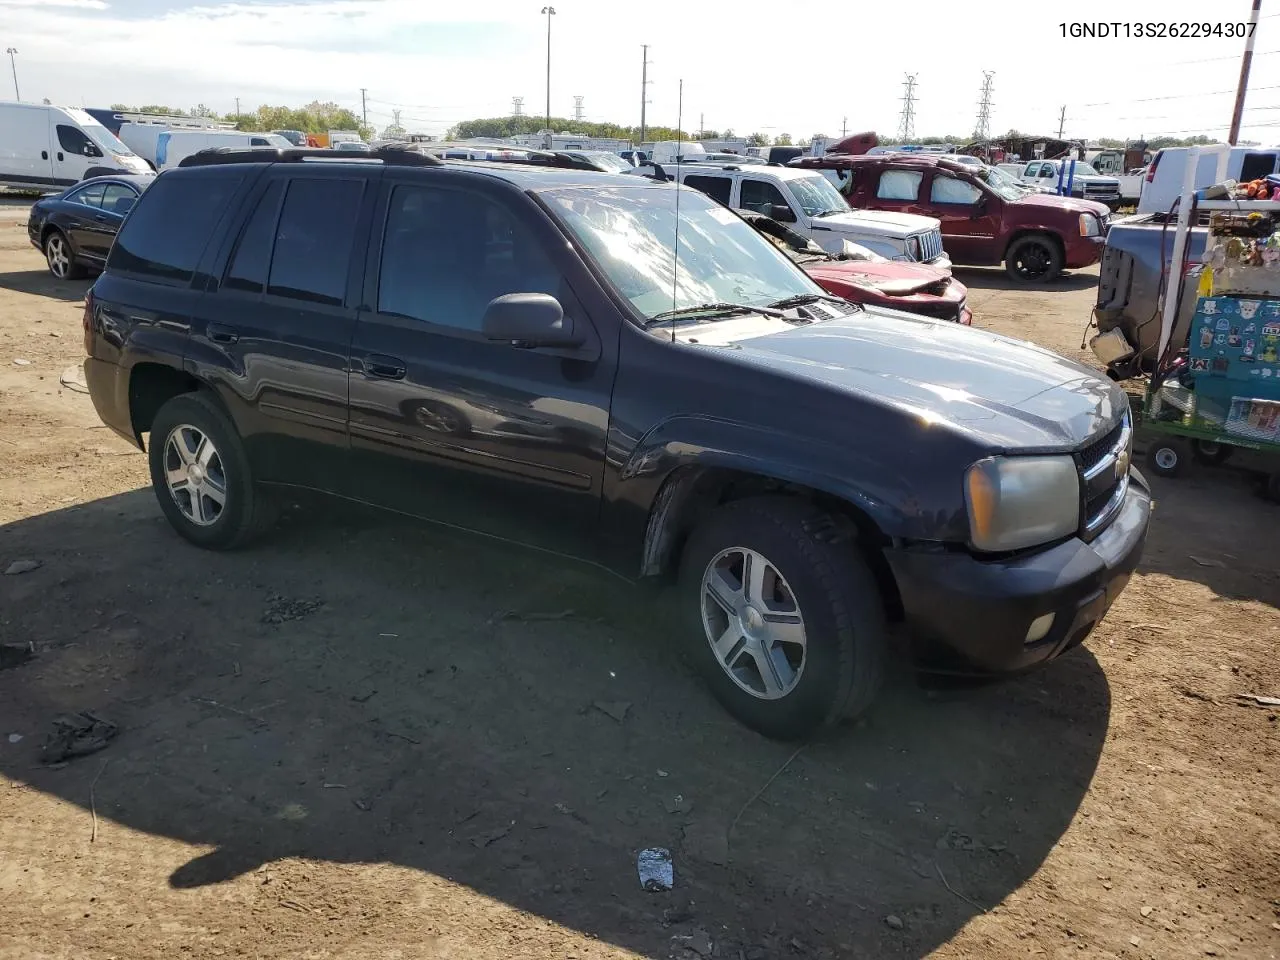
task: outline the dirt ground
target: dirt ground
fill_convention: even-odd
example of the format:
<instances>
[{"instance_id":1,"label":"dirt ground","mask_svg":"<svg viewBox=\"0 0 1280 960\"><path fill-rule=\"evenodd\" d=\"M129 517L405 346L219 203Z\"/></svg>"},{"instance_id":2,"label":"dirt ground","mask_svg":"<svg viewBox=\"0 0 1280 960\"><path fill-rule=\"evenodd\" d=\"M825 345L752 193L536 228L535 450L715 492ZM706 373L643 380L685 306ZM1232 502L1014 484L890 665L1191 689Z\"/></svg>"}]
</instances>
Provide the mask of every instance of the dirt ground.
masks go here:
<instances>
[{"instance_id":1,"label":"dirt ground","mask_svg":"<svg viewBox=\"0 0 1280 960\"><path fill-rule=\"evenodd\" d=\"M0 958L171 959L178 956L327 958L876 957L1273 958L1280 954L1280 712L1239 701L1237 694L1280 695L1279 507L1259 499L1249 478L1224 467L1154 484L1159 503L1141 572L1084 648L1025 679L977 687L922 683L902 666L872 715L800 749L762 740L724 716L684 665L677 641L654 632L653 595L578 569L408 522L312 505L293 512L274 537L244 553L198 552L171 533L148 488L144 457L101 427L85 394L59 380L81 358L81 302L87 283L55 283L25 237L26 206L0 202L0 573L16 560L40 561L38 570L0 577L0 643L35 645L31 663L0 671ZM1010 290L995 271L966 271L977 323L1079 357L1097 271L1082 271L1043 291ZM85 709L120 725L107 750L49 769L39 751L56 716ZM673 850L676 890L647 894L636 880L636 852L654 845Z\"/></svg>"}]
</instances>

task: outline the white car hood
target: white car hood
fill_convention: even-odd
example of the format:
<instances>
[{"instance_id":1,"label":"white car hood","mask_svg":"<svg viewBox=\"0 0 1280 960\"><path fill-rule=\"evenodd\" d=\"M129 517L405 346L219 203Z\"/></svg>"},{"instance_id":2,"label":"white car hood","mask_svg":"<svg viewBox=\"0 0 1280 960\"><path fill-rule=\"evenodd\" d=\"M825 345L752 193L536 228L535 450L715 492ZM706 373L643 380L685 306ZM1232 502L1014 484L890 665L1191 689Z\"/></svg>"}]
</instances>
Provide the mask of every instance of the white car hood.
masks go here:
<instances>
[{"instance_id":1,"label":"white car hood","mask_svg":"<svg viewBox=\"0 0 1280 960\"><path fill-rule=\"evenodd\" d=\"M813 222L838 232L857 233L869 233L903 239L927 231L940 229L940 221L935 218L920 215L868 210L851 210L846 213L840 213L825 217L815 218Z\"/></svg>"}]
</instances>

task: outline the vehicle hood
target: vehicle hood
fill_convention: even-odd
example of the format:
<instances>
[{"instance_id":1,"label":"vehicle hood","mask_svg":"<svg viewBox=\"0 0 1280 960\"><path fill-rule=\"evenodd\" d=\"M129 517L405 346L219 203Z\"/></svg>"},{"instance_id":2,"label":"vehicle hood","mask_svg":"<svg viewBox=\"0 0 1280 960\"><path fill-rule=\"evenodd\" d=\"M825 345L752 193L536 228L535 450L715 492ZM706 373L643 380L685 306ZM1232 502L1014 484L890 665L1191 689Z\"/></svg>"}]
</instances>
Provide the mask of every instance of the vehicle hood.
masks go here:
<instances>
[{"instance_id":1,"label":"vehicle hood","mask_svg":"<svg viewBox=\"0 0 1280 960\"><path fill-rule=\"evenodd\" d=\"M1052 208L1069 214L1092 213L1099 216L1107 216L1110 212L1106 205L1098 202L1050 194L1041 194L1037 193L1027 195L1011 203L1024 207L1028 206Z\"/></svg>"},{"instance_id":2,"label":"vehicle hood","mask_svg":"<svg viewBox=\"0 0 1280 960\"><path fill-rule=\"evenodd\" d=\"M940 221L934 218L920 215L858 209L814 219L814 223L842 233L857 234L870 234L903 238L940 228Z\"/></svg>"},{"instance_id":3,"label":"vehicle hood","mask_svg":"<svg viewBox=\"0 0 1280 960\"><path fill-rule=\"evenodd\" d=\"M1106 176L1084 175L1077 175L1073 177L1073 181L1088 184L1106 186L1118 188L1120 182L1115 178Z\"/></svg>"},{"instance_id":4,"label":"vehicle hood","mask_svg":"<svg viewBox=\"0 0 1280 960\"><path fill-rule=\"evenodd\" d=\"M682 340L693 338L703 347L730 347L740 362L771 372L818 383L873 403L894 407L930 425L968 435L988 452L1072 450L1116 423L1128 401L1122 389L1087 368L1034 345L952 323L872 307L842 318L798 327L779 319L755 315L694 325L676 334Z\"/></svg>"},{"instance_id":5,"label":"vehicle hood","mask_svg":"<svg viewBox=\"0 0 1280 960\"><path fill-rule=\"evenodd\" d=\"M950 283L950 271L926 265L899 261L876 262L866 261L815 261L801 264L805 272L820 283L850 284L858 286L869 286L889 296L907 296L928 292L929 288Z\"/></svg>"}]
</instances>

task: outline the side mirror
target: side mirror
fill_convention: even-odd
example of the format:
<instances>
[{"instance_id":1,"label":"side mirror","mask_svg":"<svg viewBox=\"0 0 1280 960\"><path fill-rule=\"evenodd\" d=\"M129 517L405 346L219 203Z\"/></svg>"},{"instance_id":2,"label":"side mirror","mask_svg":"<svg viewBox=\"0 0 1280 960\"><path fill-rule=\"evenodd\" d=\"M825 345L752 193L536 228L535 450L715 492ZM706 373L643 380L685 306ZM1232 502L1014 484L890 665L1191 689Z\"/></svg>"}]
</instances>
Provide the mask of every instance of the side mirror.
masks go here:
<instances>
[{"instance_id":1,"label":"side mirror","mask_svg":"<svg viewBox=\"0 0 1280 960\"><path fill-rule=\"evenodd\" d=\"M94 158L103 156L102 152L93 143L86 143L83 151L85 156Z\"/></svg>"},{"instance_id":2,"label":"side mirror","mask_svg":"<svg viewBox=\"0 0 1280 960\"><path fill-rule=\"evenodd\" d=\"M514 293L495 298L488 304L482 319L481 330L487 340L506 342L521 348L550 347L573 347L581 344L584 338L574 333L572 319L564 317L563 308L555 297L540 293Z\"/></svg>"},{"instance_id":3,"label":"side mirror","mask_svg":"<svg viewBox=\"0 0 1280 960\"><path fill-rule=\"evenodd\" d=\"M769 216L776 221L783 223L794 223L798 221L795 212L788 205L782 204L773 204L770 208Z\"/></svg>"}]
</instances>

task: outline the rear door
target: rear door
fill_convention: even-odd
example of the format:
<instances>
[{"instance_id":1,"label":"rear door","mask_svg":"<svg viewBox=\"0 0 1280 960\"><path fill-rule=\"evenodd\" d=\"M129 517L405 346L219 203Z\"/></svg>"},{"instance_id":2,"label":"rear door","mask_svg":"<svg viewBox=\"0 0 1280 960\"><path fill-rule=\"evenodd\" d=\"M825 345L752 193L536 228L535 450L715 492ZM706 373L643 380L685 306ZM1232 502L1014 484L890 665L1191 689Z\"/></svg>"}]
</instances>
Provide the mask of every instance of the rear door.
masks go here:
<instances>
[{"instance_id":1,"label":"rear door","mask_svg":"<svg viewBox=\"0 0 1280 960\"><path fill-rule=\"evenodd\" d=\"M347 369L349 348L355 324L359 271L357 235L367 227L373 182L380 170L353 176L350 170L316 164L271 166L257 184L237 235L231 238L193 328L191 352L203 378L216 384L243 438L256 476L267 482L297 485L337 493L344 492L347 443Z\"/></svg>"},{"instance_id":2,"label":"rear door","mask_svg":"<svg viewBox=\"0 0 1280 960\"><path fill-rule=\"evenodd\" d=\"M555 228L527 196L508 187L471 178L390 170L384 178L367 265L364 304L351 350L350 423L354 490L357 497L406 513L561 552L581 554L594 540L602 486L610 394L616 368L616 343L603 343L580 297L585 269ZM487 303L502 294L535 292L555 295L585 342L572 349L524 349L484 339L479 329Z\"/></svg>"},{"instance_id":3,"label":"rear door","mask_svg":"<svg viewBox=\"0 0 1280 960\"><path fill-rule=\"evenodd\" d=\"M919 213L924 212L920 207L920 197L924 179L924 171L918 168L905 168L884 167L879 170L877 175L873 175L869 188L868 206L872 209L902 213Z\"/></svg>"}]
</instances>

